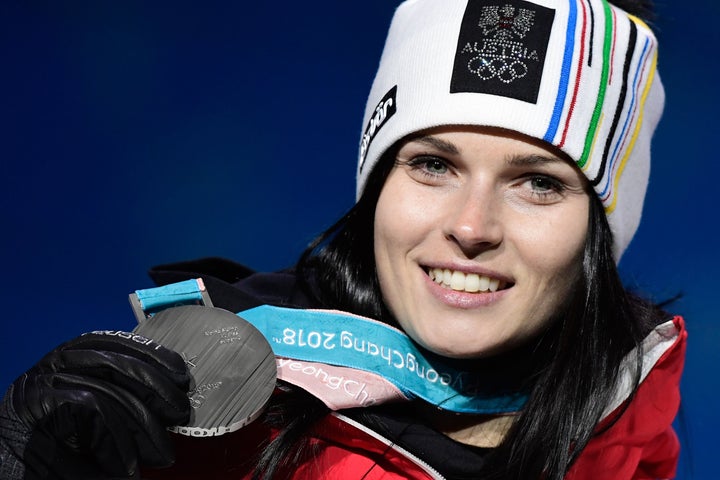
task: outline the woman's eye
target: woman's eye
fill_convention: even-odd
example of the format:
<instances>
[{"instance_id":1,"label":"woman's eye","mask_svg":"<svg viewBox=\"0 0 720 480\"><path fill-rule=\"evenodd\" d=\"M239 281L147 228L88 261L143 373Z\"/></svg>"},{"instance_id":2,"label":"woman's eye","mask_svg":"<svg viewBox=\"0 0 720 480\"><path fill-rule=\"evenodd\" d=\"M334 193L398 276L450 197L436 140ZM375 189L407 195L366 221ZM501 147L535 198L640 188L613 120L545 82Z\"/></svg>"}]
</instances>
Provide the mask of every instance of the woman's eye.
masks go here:
<instances>
[{"instance_id":1,"label":"woman's eye","mask_svg":"<svg viewBox=\"0 0 720 480\"><path fill-rule=\"evenodd\" d=\"M428 172L439 175L447 172L447 165L440 160L434 159L435 160L430 160L426 162L425 167Z\"/></svg>"},{"instance_id":2,"label":"woman's eye","mask_svg":"<svg viewBox=\"0 0 720 480\"><path fill-rule=\"evenodd\" d=\"M418 170L424 174L434 176L441 176L446 174L449 169L447 162L443 159L431 156L421 156L413 159L408 163L414 170Z\"/></svg>"},{"instance_id":3,"label":"woman's eye","mask_svg":"<svg viewBox=\"0 0 720 480\"><path fill-rule=\"evenodd\" d=\"M566 188L564 184L559 180L550 176L544 175L530 175L525 182L528 186L530 190L530 195L536 200L546 202L550 202L562 196Z\"/></svg>"},{"instance_id":4,"label":"woman's eye","mask_svg":"<svg viewBox=\"0 0 720 480\"><path fill-rule=\"evenodd\" d=\"M547 177L539 177L537 176L530 179L531 185L534 191L540 192L557 191L560 183L556 181Z\"/></svg>"}]
</instances>

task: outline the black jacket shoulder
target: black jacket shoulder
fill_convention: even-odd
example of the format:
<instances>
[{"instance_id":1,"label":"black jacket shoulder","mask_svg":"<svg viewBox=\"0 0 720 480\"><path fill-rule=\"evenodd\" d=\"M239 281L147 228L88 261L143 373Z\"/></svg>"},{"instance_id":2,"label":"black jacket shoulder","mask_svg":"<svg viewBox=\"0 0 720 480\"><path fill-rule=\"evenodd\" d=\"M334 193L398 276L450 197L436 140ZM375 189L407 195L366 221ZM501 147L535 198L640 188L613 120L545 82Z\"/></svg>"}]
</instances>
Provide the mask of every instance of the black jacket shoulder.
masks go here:
<instances>
[{"instance_id":1,"label":"black jacket shoulder","mask_svg":"<svg viewBox=\"0 0 720 480\"><path fill-rule=\"evenodd\" d=\"M195 278L202 278L214 305L233 312L237 312L265 304L295 308L319 308L318 304L307 295L293 268L275 272L257 272L245 266L230 260L218 257L206 257L198 259L159 265L151 268L148 273L153 281L159 286Z\"/></svg>"}]
</instances>

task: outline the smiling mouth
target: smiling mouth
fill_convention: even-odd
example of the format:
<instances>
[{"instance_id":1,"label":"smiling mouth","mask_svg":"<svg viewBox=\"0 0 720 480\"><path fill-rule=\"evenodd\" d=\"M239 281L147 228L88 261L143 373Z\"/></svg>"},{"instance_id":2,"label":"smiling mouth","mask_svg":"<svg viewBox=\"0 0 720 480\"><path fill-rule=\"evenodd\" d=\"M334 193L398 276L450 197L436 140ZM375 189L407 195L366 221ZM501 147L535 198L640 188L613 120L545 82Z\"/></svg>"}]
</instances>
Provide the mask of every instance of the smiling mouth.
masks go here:
<instances>
[{"instance_id":1,"label":"smiling mouth","mask_svg":"<svg viewBox=\"0 0 720 480\"><path fill-rule=\"evenodd\" d=\"M449 289L470 293L482 293L495 292L499 290L503 290L513 285L509 283L498 279L472 273L466 273L447 269L435 268L430 268L426 270L429 277L437 284Z\"/></svg>"}]
</instances>

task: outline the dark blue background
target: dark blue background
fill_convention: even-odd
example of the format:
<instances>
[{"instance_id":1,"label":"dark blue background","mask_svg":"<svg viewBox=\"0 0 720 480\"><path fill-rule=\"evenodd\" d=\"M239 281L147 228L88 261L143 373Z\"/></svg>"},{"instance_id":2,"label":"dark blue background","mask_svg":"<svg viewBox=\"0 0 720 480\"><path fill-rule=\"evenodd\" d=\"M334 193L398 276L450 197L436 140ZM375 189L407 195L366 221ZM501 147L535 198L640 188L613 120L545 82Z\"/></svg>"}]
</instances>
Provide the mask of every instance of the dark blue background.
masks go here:
<instances>
[{"instance_id":1,"label":"dark blue background","mask_svg":"<svg viewBox=\"0 0 720 480\"><path fill-rule=\"evenodd\" d=\"M291 264L307 242L353 203L355 159L364 103L396 1L380 0L349 2L335 0L258 2L122 1L42 1L4 0L0 4L0 113L2 298L3 313L0 382L4 386L60 341L95 328L132 328L134 321L125 297L130 291L151 286L145 272L150 265L208 255L228 256L259 269L275 269ZM678 10L680 1L659 0L660 69L668 95L666 115L656 136L652 174L643 225L620 265L625 282L659 300L683 293L672 309L687 316L690 334L680 430L684 447L680 478L715 478L715 455L720 418L717 407L720 330L716 324L714 298L720 266L716 240L718 163L716 157L718 95L717 76L718 30L707 20L720 18L720 2L699 0Z\"/></svg>"}]
</instances>

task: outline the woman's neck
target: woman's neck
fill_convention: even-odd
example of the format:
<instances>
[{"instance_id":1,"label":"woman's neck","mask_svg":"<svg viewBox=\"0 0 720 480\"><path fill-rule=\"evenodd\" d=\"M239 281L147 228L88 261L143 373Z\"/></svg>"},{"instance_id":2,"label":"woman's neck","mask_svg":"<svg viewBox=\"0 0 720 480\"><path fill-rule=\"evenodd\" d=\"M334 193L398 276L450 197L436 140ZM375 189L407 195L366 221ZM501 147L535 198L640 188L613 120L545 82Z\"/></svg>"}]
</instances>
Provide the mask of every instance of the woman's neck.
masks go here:
<instances>
[{"instance_id":1,"label":"woman's neck","mask_svg":"<svg viewBox=\"0 0 720 480\"><path fill-rule=\"evenodd\" d=\"M461 443L477 447L488 448L495 448L500 444L507 434L515 419L515 415L479 415L459 414L438 409L425 404L422 408L422 414L433 428L454 440Z\"/></svg>"}]
</instances>

